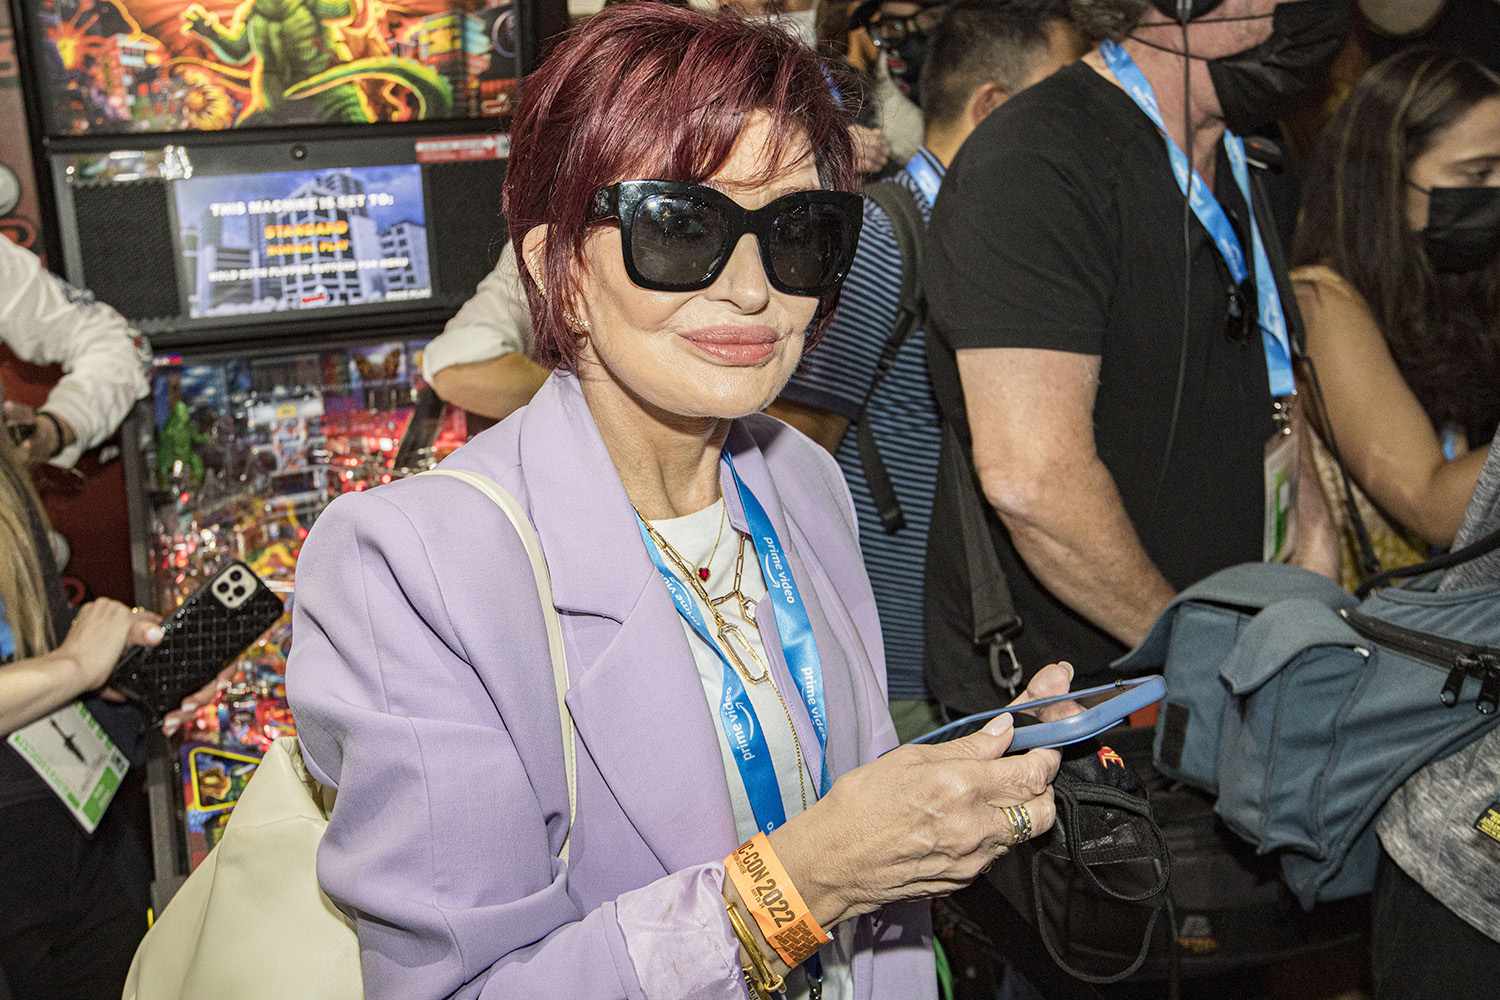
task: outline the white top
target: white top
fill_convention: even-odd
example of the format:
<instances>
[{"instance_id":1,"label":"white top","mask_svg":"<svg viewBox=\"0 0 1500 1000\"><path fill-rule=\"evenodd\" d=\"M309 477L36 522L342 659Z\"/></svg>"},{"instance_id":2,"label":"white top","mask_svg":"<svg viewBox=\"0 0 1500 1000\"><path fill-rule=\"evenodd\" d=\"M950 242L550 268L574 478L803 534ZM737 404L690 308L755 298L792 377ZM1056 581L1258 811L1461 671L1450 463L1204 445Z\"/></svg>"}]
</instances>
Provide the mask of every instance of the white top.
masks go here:
<instances>
[{"instance_id":1,"label":"white top","mask_svg":"<svg viewBox=\"0 0 1500 1000\"><path fill-rule=\"evenodd\" d=\"M531 324L529 308L520 280L514 245L507 241L495 268L480 282L474 294L445 326L443 332L423 349L423 377L430 383L436 373L451 366L482 361L514 353L527 353L531 345Z\"/></svg>"},{"instance_id":2,"label":"white top","mask_svg":"<svg viewBox=\"0 0 1500 1000\"><path fill-rule=\"evenodd\" d=\"M873 98L877 111L880 129L886 139L892 160L898 163L904 163L913 157L922 144L924 128L922 113L919 107L901 92L889 74L884 53L881 53L874 75Z\"/></svg>"},{"instance_id":3,"label":"white top","mask_svg":"<svg viewBox=\"0 0 1500 1000\"><path fill-rule=\"evenodd\" d=\"M679 518L651 521L651 525L694 569L709 568L705 589L714 599L732 591L740 544L746 549L741 591L754 606L768 593L751 542L726 521L723 499L702 510ZM691 648L719 744L739 841L749 840L757 831L757 825L717 709L723 690L723 665L717 654L678 616ZM772 682L744 685L772 757L786 814L789 819L803 810L797 775L796 750L787 713L772 686ZM847 921L834 930L832 943L824 948L824 1000L853 1000L853 987L848 957L852 952L852 921ZM742 616L738 602L732 599L717 606L725 621L737 626L760 660L747 665L755 677L768 661L757 625ZM806 1000L809 991L801 974L789 979L788 1000ZM817 799L817 778L804 770L803 778L809 806ZM704 619L713 630L713 616L694 595ZM783 692L789 704L800 696L794 689ZM676 572L671 560L663 554L664 563ZM719 545L710 559L717 536Z\"/></svg>"},{"instance_id":4,"label":"white top","mask_svg":"<svg viewBox=\"0 0 1500 1000\"><path fill-rule=\"evenodd\" d=\"M95 302L89 293L70 286L45 269L35 255L0 236L0 338L19 358L35 364L60 364L65 374L39 409L56 414L74 430L77 440L52 460L53 465L71 466L85 450L100 444L125 419L134 403L149 392L150 347L123 316L107 305Z\"/></svg>"}]
</instances>

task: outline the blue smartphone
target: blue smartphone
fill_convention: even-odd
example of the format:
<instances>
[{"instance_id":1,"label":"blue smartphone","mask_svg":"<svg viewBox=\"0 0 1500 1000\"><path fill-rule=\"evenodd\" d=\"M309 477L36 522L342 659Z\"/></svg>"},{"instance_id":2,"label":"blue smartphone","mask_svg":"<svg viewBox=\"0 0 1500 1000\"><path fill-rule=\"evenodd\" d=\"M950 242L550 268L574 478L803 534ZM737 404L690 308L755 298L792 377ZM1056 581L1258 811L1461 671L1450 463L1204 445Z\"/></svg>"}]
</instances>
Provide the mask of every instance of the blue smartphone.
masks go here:
<instances>
[{"instance_id":1,"label":"blue smartphone","mask_svg":"<svg viewBox=\"0 0 1500 1000\"><path fill-rule=\"evenodd\" d=\"M1165 696L1165 684L1162 675L1151 675L1119 681L1110 684L975 714L951 722L912 741L921 744L933 744L964 737L978 731L994 717L1011 712L1015 718L1015 731L1008 753L1017 753L1040 747L1063 747L1095 737L1122 723L1133 713L1160 701ZM1034 716L1037 709L1070 700L1079 704L1084 710L1060 721L1044 722Z\"/></svg>"}]
</instances>

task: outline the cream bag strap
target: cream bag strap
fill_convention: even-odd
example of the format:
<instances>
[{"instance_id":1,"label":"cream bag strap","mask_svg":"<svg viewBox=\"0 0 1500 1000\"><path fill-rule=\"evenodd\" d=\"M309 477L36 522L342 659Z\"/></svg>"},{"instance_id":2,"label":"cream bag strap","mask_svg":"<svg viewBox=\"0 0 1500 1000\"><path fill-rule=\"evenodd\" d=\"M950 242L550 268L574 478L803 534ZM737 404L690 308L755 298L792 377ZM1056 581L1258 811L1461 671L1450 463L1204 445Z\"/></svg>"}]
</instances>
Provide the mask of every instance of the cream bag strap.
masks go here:
<instances>
[{"instance_id":1,"label":"cream bag strap","mask_svg":"<svg viewBox=\"0 0 1500 1000\"><path fill-rule=\"evenodd\" d=\"M539 538L527 514L509 493L485 476L464 470L440 468L428 471L425 475L446 476L463 481L486 495L508 516L527 551L546 626L561 730L568 799L568 827L560 852L560 858L565 864L568 860L572 829L576 815L576 755L573 723L565 700L568 687L568 677L560 617L555 610L549 571L542 552Z\"/></svg>"},{"instance_id":2,"label":"cream bag strap","mask_svg":"<svg viewBox=\"0 0 1500 1000\"><path fill-rule=\"evenodd\" d=\"M221 841L183 884L138 947L122 994L123 1000L259 1000L287 997L302 1000L363 1000L359 947L352 920L319 889L315 859L336 794L318 784L307 772L295 737L275 740L234 809ZM527 551L546 626L564 748L570 824L558 856L566 863L576 810L576 764L574 728L564 700L568 682L560 620L553 604L550 577L535 530L523 509L508 492L484 476L463 470L437 469L423 474L457 478L485 494L508 516ZM223 958L229 941L239 953L276 956L248 974Z\"/></svg>"}]
</instances>

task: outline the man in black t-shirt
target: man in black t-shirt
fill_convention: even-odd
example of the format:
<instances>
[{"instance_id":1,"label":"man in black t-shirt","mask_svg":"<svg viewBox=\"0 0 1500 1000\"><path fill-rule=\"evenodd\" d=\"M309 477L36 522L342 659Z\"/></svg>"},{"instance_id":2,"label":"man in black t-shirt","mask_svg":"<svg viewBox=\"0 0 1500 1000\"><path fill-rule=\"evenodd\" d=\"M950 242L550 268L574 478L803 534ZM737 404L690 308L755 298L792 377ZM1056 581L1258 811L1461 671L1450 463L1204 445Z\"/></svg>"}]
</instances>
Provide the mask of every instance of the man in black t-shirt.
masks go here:
<instances>
[{"instance_id":1,"label":"man in black t-shirt","mask_svg":"<svg viewBox=\"0 0 1500 1000\"><path fill-rule=\"evenodd\" d=\"M932 221L926 283L930 306L931 379L945 418L955 427L965 455L944 454L943 462L972 462L985 497L990 533L1024 626L1014 647L1026 676L1055 658L1073 661L1081 683L1105 681L1109 662L1139 640L1178 590L1228 565L1261 559L1266 540L1266 450L1284 426L1274 420L1268 354L1256 316L1277 311L1257 295L1252 215L1222 139L1227 116L1236 126L1318 76L1342 38L1336 0L1294 1L1296 19L1272 14L1276 0L1223 0L1183 27L1148 0L1073 0L1074 20L1098 46L1077 63L1008 102L975 131L946 178ZM969 582L954 496L944 485L937 496L932 537L926 566L929 688L951 709L974 711L1000 704L1006 695L992 680L988 651L973 644ZM1167 137L1116 76L1121 51L1154 91L1162 123L1179 151L1187 148L1183 117L1191 117L1192 161L1251 265L1240 281L1196 213L1184 234L1184 194L1174 176ZM1273 492L1300 522L1294 560L1330 572L1338 566L1320 492L1312 486ZM1184 89L1184 41L1189 54L1190 94ZM1289 468L1307 468L1305 447Z\"/></svg>"}]
</instances>

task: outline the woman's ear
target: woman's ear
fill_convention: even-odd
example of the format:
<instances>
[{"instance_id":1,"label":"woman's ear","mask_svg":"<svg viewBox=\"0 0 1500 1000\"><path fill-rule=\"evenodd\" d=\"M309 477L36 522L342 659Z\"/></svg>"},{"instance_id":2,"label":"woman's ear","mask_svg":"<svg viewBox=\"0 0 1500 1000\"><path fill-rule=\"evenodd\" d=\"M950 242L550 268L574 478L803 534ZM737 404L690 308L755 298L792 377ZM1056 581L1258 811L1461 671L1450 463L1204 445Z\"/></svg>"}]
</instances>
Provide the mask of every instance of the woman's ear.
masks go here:
<instances>
[{"instance_id":1,"label":"woman's ear","mask_svg":"<svg viewBox=\"0 0 1500 1000\"><path fill-rule=\"evenodd\" d=\"M523 239L519 250L528 272L540 291L545 292L546 283L545 262L549 226L543 223L528 230Z\"/></svg>"}]
</instances>

